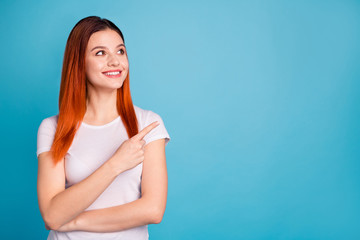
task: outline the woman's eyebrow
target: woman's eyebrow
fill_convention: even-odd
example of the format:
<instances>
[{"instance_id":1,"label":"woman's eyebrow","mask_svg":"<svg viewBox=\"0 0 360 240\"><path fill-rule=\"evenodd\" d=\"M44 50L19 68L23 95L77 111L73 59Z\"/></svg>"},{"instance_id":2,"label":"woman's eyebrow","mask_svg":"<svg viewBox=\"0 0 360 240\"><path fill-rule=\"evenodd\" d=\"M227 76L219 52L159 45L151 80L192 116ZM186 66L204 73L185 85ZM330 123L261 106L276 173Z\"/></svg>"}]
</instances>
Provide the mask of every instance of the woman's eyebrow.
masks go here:
<instances>
[{"instance_id":1,"label":"woman's eyebrow","mask_svg":"<svg viewBox=\"0 0 360 240\"><path fill-rule=\"evenodd\" d=\"M97 46L92 49L90 50L92 51L99 48L103 48L103 49L108 47L102 46ZM125 45L123 44L118 44L120 45L116 46L116 48L121 47L119 46L124 46L125 48Z\"/></svg>"}]
</instances>

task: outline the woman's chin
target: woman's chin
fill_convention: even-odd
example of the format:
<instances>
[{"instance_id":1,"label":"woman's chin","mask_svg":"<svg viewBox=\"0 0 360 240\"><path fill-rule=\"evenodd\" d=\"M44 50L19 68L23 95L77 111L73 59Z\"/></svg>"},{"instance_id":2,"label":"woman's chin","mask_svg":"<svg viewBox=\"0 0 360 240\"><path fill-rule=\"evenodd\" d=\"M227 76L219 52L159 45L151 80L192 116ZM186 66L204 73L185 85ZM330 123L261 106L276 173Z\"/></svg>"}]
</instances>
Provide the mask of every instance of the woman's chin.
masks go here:
<instances>
[{"instance_id":1,"label":"woman's chin","mask_svg":"<svg viewBox=\"0 0 360 240\"><path fill-rule=\"evenodd\" d=\"M125 81L114 81L112 82L105 87L116 90L117 89L121 88L123 86L123 82Z\"/></svg>"}]
</instances>

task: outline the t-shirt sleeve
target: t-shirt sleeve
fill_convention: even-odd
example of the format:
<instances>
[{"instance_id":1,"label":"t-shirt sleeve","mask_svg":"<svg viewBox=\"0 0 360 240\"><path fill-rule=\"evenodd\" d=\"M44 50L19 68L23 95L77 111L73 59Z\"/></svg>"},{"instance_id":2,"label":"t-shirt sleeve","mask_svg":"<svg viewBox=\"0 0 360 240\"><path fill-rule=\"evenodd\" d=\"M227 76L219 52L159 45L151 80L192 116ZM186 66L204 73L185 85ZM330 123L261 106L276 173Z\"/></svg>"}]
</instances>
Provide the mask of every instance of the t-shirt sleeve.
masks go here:
<instances>
[{"instance_id":1,"label":"t-shirt sleeve","mask_svg":"<svg viewBox=\"0 0 360 240\"><path fill-rule=\"evenodd\" d=\"M145 123L144 126L141 127L144 128L149 125L153 122L158 121L160 124L149 132L147 135L145 135L143 139L146 141L146 145L151 142L158 139L165 138L165 147L170 140L170 136L169 135L162 119L158 114L148 110L147 115L145 119Z\"/></svg>"},{"instance_id":2,"label":"t-shirt sleeve","mask_svg":"<svg viewBox=\"0 0 360 240\"><path fill-rule=\"evenodd\" d=\"M38 157L40 153L45 152L50 150L52 145L56 129L56 123L54 123L53 118L45 118L41 123L38 129L37 138L37 153L36 151L37 157Z\"/></svg>"}]
</instances>

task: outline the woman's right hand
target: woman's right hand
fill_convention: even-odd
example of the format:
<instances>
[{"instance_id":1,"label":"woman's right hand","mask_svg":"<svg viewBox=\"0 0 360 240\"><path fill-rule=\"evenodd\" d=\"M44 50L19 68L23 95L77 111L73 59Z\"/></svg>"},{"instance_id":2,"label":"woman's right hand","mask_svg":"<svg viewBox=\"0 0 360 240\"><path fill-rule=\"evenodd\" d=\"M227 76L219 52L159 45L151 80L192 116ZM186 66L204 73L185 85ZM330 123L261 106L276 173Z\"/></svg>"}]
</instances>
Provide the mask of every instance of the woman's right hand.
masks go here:
<instances>
[{"instance_id":1,"label":"woman's right hand","mask_svg":"<svg viewBox=\"0 0 360 240\"><path fill-rule=\"evenodd\" d=\"M158 121L152 123L143 129L137 134L131 138L124 141L108 161L113 169L119 174L127 170L135 167L139 164L143 162L144 158L144 147L146 143L143 139L145 135L149 133L149 132L160 124Z\"/></svg>"}]
</instances>

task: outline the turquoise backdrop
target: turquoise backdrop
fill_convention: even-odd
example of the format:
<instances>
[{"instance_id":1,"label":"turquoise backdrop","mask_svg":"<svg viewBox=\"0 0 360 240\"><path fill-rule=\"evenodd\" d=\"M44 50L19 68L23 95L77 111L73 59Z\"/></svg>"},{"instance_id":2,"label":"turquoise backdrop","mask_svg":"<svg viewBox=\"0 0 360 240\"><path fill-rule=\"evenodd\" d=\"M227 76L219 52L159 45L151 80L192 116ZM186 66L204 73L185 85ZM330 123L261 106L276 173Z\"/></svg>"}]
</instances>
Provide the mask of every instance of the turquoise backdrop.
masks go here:
<instances>
[{"instance_id":1,"label":"turquoise backdrop","mask_svg":"<svg viewBox=\"0 0 360 240\"><path fill-rule=\"evenodd\" d=\"M134 104L142 108L152 110L161 116L172 139L166 147L169 181L167 209L161 224L149 226L150 239L188 239L360 239L360 82L360 1L341 0L287 1L122 1L74 0L52 1L4 1L0 2L1 36L1 75L0 113L2 161L1 239L46 239L48 232L44 226L38 206L36 189L37 173L36 140L39 124L45 118L58 113L58 98L63 55L67 38L74 25L82 18L95 15L111 20L123 31L129 56L131 90Z\"/></svg>"}]
</instances>

